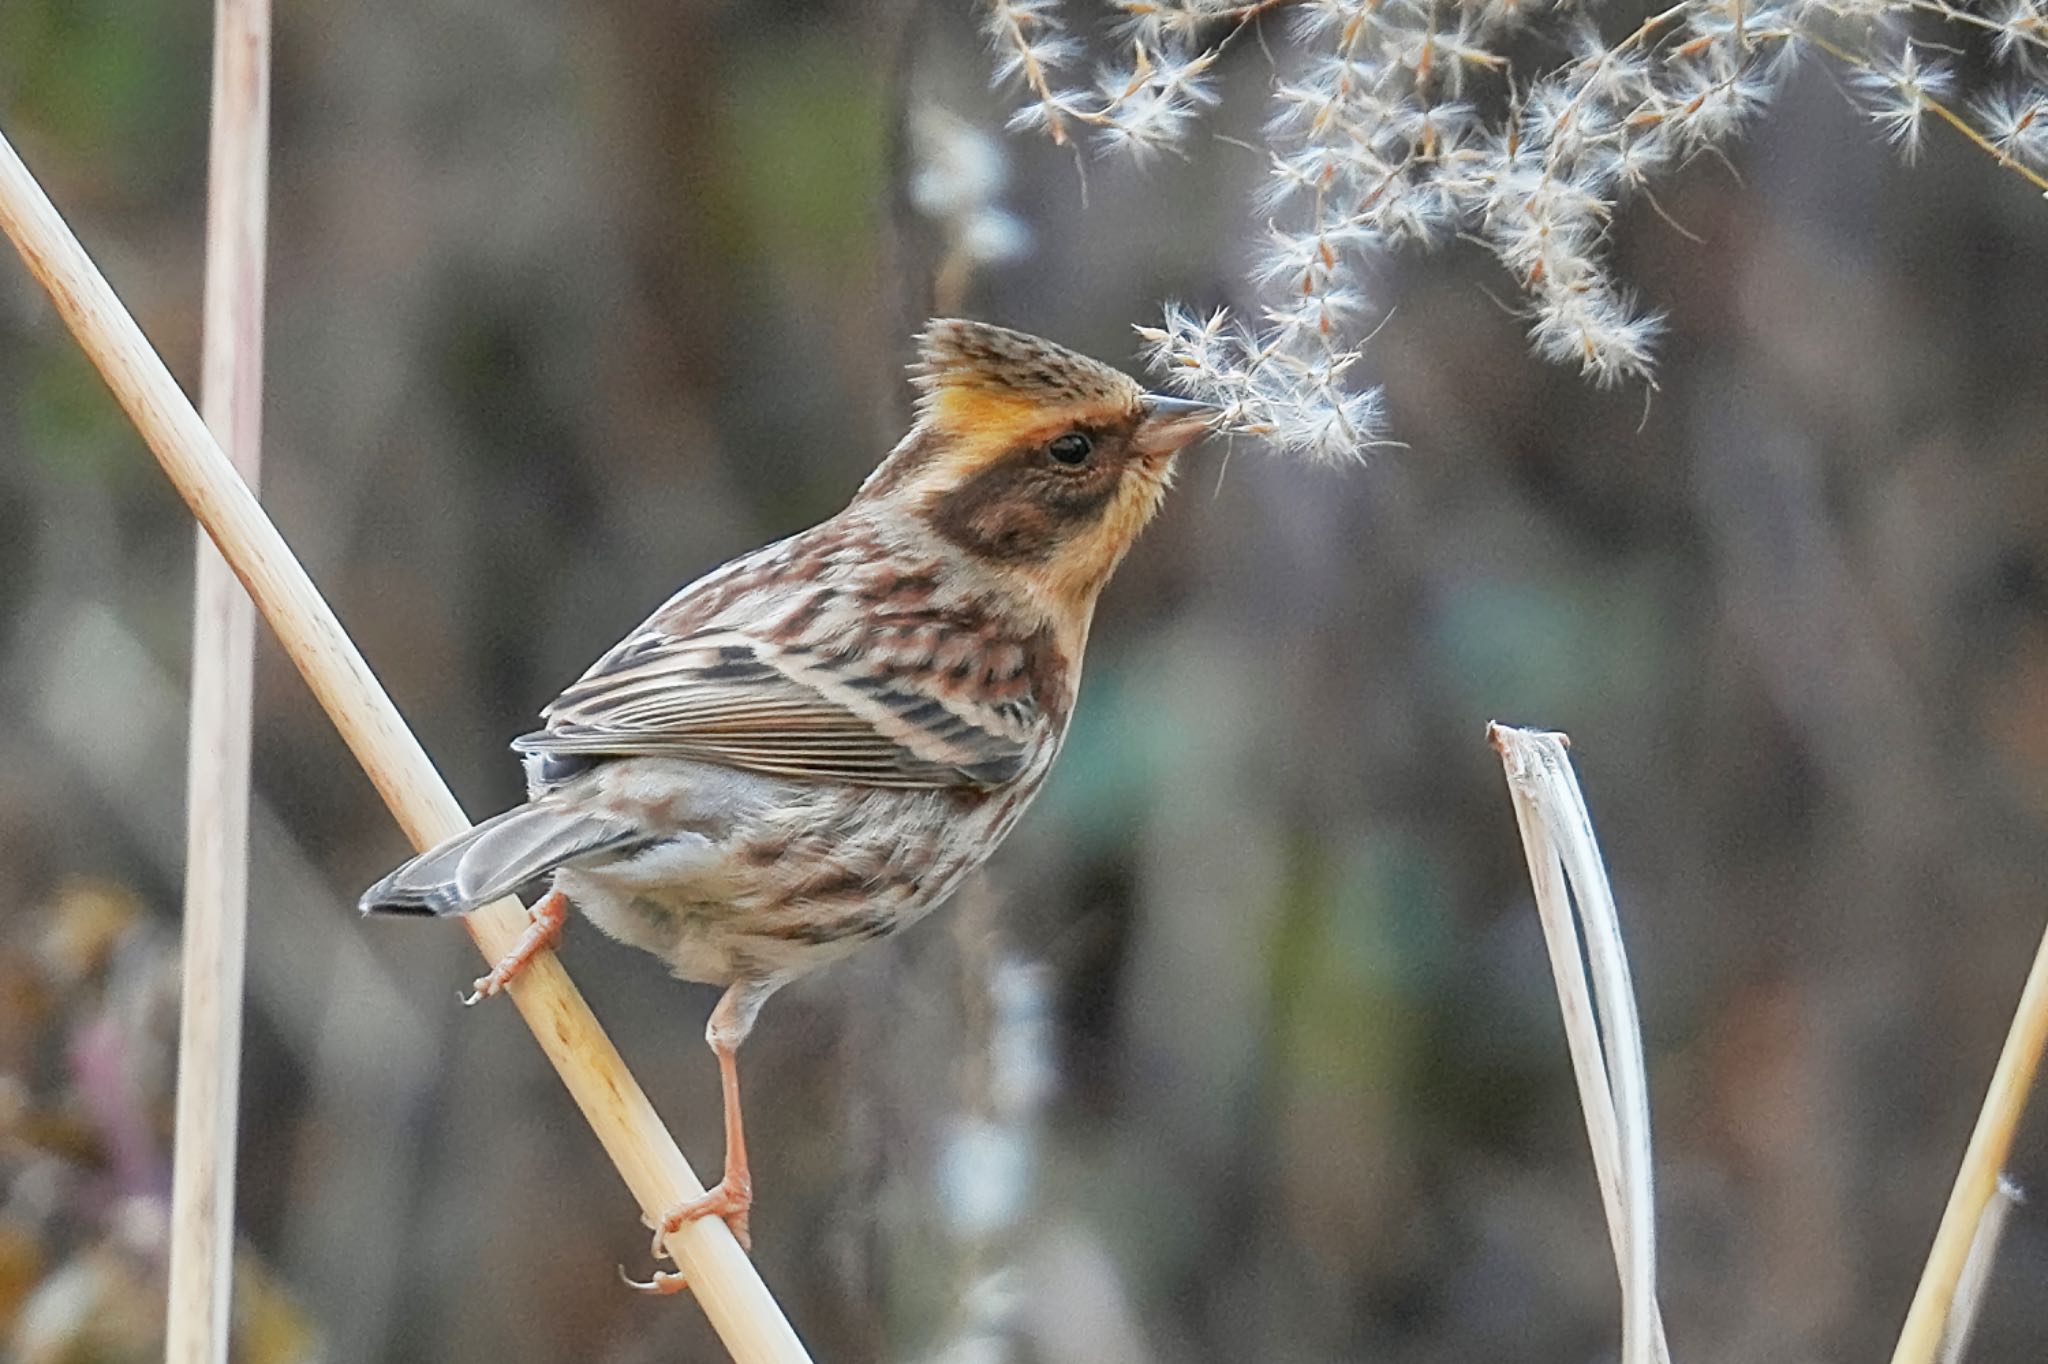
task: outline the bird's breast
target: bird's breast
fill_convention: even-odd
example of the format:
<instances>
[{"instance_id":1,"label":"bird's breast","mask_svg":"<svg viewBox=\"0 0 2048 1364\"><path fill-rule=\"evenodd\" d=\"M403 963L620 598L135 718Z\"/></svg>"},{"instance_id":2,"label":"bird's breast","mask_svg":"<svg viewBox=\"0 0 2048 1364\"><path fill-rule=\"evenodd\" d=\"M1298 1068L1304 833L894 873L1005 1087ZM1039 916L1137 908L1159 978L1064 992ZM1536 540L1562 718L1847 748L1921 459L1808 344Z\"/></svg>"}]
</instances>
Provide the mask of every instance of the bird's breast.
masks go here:
<instances>
[{"instance_id":1,"label":"bird's breast","mask_svg":"<svg viewBox=\"0 0 2048 1364\"><path fill-rule=\"evenodd\" d=\"M644 805L653 839L629 856L564 868L557 883L588 917L611 936L661 957L683 979L722 983L743 978L803 974L868 942L891 935L937 908L1007 837L1041 785L1059 746L1056 730L1035 742L1019 779L994 788L895 789L798 782L735 782L732 774L677 760L641 759L610 775L615 788L667 794ZM723 784L714 820L674 793L690 789L700 777Z\"/></svg>"}]
</instances>

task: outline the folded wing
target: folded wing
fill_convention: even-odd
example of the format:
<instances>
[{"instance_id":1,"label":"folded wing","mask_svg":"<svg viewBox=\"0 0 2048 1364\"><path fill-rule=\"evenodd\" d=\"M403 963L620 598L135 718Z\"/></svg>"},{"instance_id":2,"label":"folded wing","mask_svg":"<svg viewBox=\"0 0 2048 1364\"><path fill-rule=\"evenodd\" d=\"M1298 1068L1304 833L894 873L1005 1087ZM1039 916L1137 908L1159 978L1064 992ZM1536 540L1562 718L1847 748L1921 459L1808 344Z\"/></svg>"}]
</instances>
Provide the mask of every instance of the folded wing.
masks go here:
<instances>
[{"instance_id":1,"label":"folded wing","mask_svg":"<svg viewBox=\"0 0 2048 1364\"><path fill-rule=\"evenodd\" d=\"M547 727L513 743L522 754L687 757L777 776L899 788L994 787L1012 780L1023 772L1043 719L1030 697L1009 696L997 704L976 703L957 683L962 674L927 657L772 642L733 628L709 628L678 636L653 626L623 641L543 712Z\"/></svg>"}]
</instances>

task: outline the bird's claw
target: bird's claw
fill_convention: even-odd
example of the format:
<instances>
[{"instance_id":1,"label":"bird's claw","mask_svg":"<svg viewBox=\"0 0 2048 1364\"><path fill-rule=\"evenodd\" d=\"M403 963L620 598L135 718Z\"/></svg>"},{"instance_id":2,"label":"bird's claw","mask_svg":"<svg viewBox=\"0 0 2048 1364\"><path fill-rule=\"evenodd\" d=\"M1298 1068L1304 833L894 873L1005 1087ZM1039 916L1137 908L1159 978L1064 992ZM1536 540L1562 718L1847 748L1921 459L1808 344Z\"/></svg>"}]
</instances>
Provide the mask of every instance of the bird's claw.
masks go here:
<instances>
[{"instance_id":1,"label":"bird's claw","mask_svg":"<svg viewBox=\"0 0 2048 1364\"><path fill-rule=\"evenodd\" d=\"M658 1221L643 1214L641 1220L652 1232L651 1255L657 1261L675 1262L675 1258L665 1245L666 1238L688 1221L715 1214L724 1220L743 1250L751 1250L749 1218L752 1197L750 1184L723 1180L700 1196L683 1202ZM689 1287L687 1277L679 1272L656 1269L647 1280L634 1280L620 1267L619 1272L622 1282L637 1291L654 1295L672 1295Z\"/></svg>"},{"instance_id":2,"label":"bird's claw","mask_svg":"<svg viewBox=\"0 0 2048 1364\"><path fill-rule=\"evenodd\" d=\"M473 981L471 993L465 994L458 992L458 997L463 1006L470 1007L501 992L509 981L509 976L503 976L496 968L490 973Z\"/></svg>"},{"instance_id":3,"label":"bird's claw","mask_svg":"<svg viewBox=\"0 0 2048 1364\"><path fill-rule=\"evenodd\" d=\"M464 1006L469 1007L503 992L536 955L559 946L568 909L559 892L552 892L528 911L529 925L518 941L493 967L490 972L474 981L471 994L459 996Z\"/></svg>"},{"instance_id":4,"label":"bird's claw","mask_svg":"<svg viewBox=\"0 0 2048 1364\"><path fill-rule=\"evenodd\" d=\"M618 1273L622 1283L638 1292L659 1296L667 1296L686 1290L688 1286L688 1280L683 1274L671 1271L655 1270L648 1280L637 1280L628 1275L622 1266L618 1266Z\"/></svg>"},{"instance_id":5,"label":"bird's claw","mask_svg":"<svg viewBox=\"0 0 2048 1364\"><path fill-rule=\"evenodd\" d=\"M672 1259L664 1244L666 1238L688 1221L715 1214L725 1221L743 1250L751 1251L749 1216L752 1200L751 1184L721 1179L718 1184L698 1197L686 1201L674 1208L656 1224L650 1224L653 1232L652 1253L657 1260Z\"/></svg>"}]
</instances>

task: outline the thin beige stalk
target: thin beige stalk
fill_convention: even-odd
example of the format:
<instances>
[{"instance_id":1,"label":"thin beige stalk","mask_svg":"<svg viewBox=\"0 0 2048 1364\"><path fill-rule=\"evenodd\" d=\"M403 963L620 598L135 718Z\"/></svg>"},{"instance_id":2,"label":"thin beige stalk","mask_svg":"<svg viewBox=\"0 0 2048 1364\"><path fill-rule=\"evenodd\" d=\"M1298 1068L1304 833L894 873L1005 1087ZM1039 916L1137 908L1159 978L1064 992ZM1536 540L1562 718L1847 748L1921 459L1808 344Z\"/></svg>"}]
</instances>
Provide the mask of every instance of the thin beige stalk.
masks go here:
<instances>
[{"instance_id":1,"label":"thin beige stalk","mask_svg":"<svg viewBox=\"0 0 2048 1364\"><path fill-rule=\"evenodd\" d=\"M2048 197L2048 178L2003 150L1959 114L1937 99L1922 96L1925 107L2001 165L2019 175ZM1845 64L1866 72L1876 70L1869 59L1831 41L1806 27L1796 30L1799 36Z\"/></svg>"},{"instance_id":2,"label":"thin beige stalk","mask_svg":"<svg viewBox=\"0 0 2048 1364\"><path fill-rule=\"evenodd\" d=\"M166 1364L227 1364L230 1340L238 1102L246 931L254 613L248 598L206 536L197 532L188 763L181 1013L165 1349ZM202 367L204 419L246 483L256 484L260 448L270 45L270 0L216 0Z\"/></svg>"},{"instance_id":3,"label":"thin beige stalk","mask_svg":"<svg viewBox=\"0 0 2048 1364\"><path fill-rule=\"evenodd\" d=\"M2022 994L1947 1202L1892 1359L1892 1364L1929 1364L1936 1359L1979 1226L1997 1190L2048 1036L2048 936L2044 936L2028 973Z\"/></svg>"},{"instance_id":4,"label":"thin beige stalk","mask_svg":"<svg viewBox=\"0 0 2048 1364\"><path fill-rule=\"evenodd\" d=\"M1977 1226L1946 1324L1939 1364L1966 1364L1975 1329L2012 1210L2024 1199L2018 1184L2002 1175L1992 1200Z\"/></svg>"},{"instance_id":5,"label":"thin beige stalk","mask_svg":"<svg viewBox=\"0 0 2048 1364\"><path fill-rule=\"evenodd\" d=\"M0 137L0 223L191 509L224 554L318 700L416 847L426 848L469 827L462 810L331 611L139 329L4 137ZM541 954L510 990L517 1008L575 1099L645 1215L655 1217L704 1189L552 952ZM808 1355L721 1218L687 1222L666 1242L729 1351L740 1361L807 1361ZM494 960L510 947L528 922L522 905L508 897L464 919L486 960Z\"/></svg>"},{"instance_id":6,"label":"thin beige stalk","mask_svg":"<svg viewBox=\"0 0 2048 1364\"><path fill-rule=\"evenodd\" d=\"M1670 1364L1670 1353L1657 1296L1652 1154L1646 1072L1639 1019L1613 897L1592 825L1561 734L1490 724L1487 736L1502 757L1553 973L1622 1290L1622 1364ZM1580 921L1584 927L1584 960L1581 956Z\"/></svg>"}]
</instances>

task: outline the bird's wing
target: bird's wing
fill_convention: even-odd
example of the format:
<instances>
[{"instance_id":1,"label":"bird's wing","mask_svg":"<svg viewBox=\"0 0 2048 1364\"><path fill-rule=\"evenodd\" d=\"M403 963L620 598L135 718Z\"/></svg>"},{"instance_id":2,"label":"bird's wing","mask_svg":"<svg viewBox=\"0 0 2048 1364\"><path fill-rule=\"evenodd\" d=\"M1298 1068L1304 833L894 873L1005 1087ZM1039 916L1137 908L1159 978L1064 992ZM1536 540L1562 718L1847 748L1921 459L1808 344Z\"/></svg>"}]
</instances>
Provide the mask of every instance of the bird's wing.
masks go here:
<instances>
[{"instance_id":1,"label":"bird's wing","mask_svg":"<svg viewBox=\"0 0 2048 1364\"><path fill-rule=\"evenodd\" d=\"M948 635L948 622L934 612L928 621L911 614L865 626L842 640L778 642L727 624L674 633L657 618L617 646L543 712L547 727L514 742L523 753L606 756L663 755L698 759L771 775L897 788L990 787L1012 780L1024 770L1045 717L1029 686L968 686L985 650ZM1019 661L1010 678L1025 682L1018 642L1000 641L998 651Z\"/></svg>"}]
</instances>

